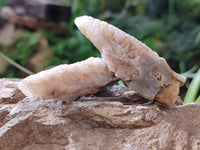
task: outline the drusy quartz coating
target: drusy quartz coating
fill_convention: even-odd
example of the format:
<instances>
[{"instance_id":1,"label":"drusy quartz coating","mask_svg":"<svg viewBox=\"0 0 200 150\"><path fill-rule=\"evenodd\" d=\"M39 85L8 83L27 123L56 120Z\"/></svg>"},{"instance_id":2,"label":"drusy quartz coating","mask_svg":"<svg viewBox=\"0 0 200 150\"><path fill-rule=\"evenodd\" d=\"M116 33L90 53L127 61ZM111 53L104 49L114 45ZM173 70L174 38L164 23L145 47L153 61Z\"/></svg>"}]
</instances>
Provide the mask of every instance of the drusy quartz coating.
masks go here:
<instances>
[{"instance_id":1,"label":"drusy quartz coating","mask_svg":"<svg viewBox=\"0 0 200 150\"><path fill-rule=\"evenodd\" d=\"M73 100L79 97L87 95L96 93L100 88L110 83L113 79L113 75L108 69L106 64L104 60L100 58L94 58L92 57L88 59L87 60L68 65L67 64L58 66L49 70L43 71L38 73L34 75L29 76L21 81L18 85L20 89L26 96L33 97L56 98L64 100Z\"/></svg>"},{"instance_id":2,"label":"drusy quartz coating","mask_svg":"<svg viewBox=\"0 0 200 150\"><path fill-rule=\"evenodd\" d=\"M185 77L176 73L171 69L167 63L164 58L158 56L158 54L150 49L150 48L138 40L136 38L105 22L88 16L82 16L75 19L75 23L81 32L98 48L110 71L114 72L117 77L120 78L128 84L130 88L136 91L142 96L147 99L152 100L154 99L160 102L170 104L174 104L178 95L179 91L179 87L183 85L185 81Z\"/></svg>"}]
</instances>

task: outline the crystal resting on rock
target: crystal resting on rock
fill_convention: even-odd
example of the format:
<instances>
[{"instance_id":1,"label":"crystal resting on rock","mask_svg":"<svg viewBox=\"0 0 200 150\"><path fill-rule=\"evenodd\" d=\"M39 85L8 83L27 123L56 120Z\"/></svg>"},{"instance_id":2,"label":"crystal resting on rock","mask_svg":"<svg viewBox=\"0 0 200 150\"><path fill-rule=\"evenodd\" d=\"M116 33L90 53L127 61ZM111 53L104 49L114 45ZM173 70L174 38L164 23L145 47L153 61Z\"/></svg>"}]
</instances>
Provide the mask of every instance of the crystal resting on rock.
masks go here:
<instances>
[{"instance_id":1,"label":"crystal resting on rock","mask_svg":"<svg viewBox=\"0 0 200 150\"><path fill-rule=\"evenodd\" d=\"M87 95L96 93L101 87L105 86L116 79L112 73L108 69L106 64L104 60L100 58L94 58L92 57L87 60L68 65L60 65L54 68L44 71L38 73L34 75L29 76L21 81L18 85L20 89L26 96L33 97L55 98L63 100L73 100L79 97Z\"/></svg>"},{"instance_id":2,"label":"crystal resting on rock","mask_svg":"<svg viewBox=\"0 0 200 150\"><path fill-rule=\"evenodd\" d=\"M152 100L154 99L162 103L172 104L172 106L175 102L179 92L179 87L183 85L185 81L185 77L174 72L168 65L165 59L161 57L159 57L157 53L151 50L149 47L142 43L134 37L107 23L103 21L98 20L88 16L82 16L75 19L75 23L82 33L98 48L110 71L115 73L116 77L120 78L127 83L130 88L137 92L142 96L147 99Z\"/></svg>"}]
</instances>

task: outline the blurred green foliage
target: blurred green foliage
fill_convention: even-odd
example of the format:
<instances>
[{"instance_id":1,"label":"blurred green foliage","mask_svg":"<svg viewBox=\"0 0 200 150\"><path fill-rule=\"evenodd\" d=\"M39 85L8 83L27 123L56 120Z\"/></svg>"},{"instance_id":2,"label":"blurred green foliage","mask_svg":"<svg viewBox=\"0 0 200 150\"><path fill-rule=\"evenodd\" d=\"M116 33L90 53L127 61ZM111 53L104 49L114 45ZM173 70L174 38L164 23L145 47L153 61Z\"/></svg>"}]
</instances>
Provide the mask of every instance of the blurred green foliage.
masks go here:
<instances>
[{"instance_id":1,"label":"blurred green foliage","mask_svg":"<svg viewBox=\"0 0 200 150\"><path fill-rule=\"evenodd\" d=\"M7 5L8 1L9 0L1 0L0 3L0 10L3 6Z\"/></svg>"},{"instance_id":2,"label":"blurred green foliage","mask_svg":"<svg viewBox=\"0 0 200 150\"><path fill-rule=\"evenodd\" d=\"M65 64L72 63L86 59L89 57L93 56L97 56L99 53L90 42L87 38L86 38L77 30L75 30L73 29L69 37L65 37L65 38L57 36L56 36L52 33L45 33L44 35L48 40L50 44L50 47L53 53L53 57L47 62L46 66L53 66L65 63Z\"/></svg>"},{"instance_id":3,"label":"blurred green foliage","mask_svg":"<svg viewBox=\"0 0 200 150\"><path fill-rule=\"evenodd\" d=\"M74 21L75 18L82 15L89 15L106 21L114 25L139 39L155 51L161 56L166 58L171 67L176 71L180 73L184 72L196 65L200 65L200 1L196 0L141 0L71 0L64 3L70 5L72 10L72 14L70 22L65 23L69 33L67 36L59 36L51 32L47 32L40 30L33 32L26 31L17 37L17 42L14 47L14 52L9 56L14 60L20 64L25 65L32 54L34 53L41 38L45 37L49 41L49 46L53 53L53 57L46 63L45 67L53 66L64 63L71 63L85 59L91 56L98 56L99 53L89 40L85 38L75 26ZM12 73L13 77L19 77L16 70ZM5 78L7 73L8 75L10 70L7 70L3 75ZM0 2L0 6L4 3Z\"/></svg>"},{"instance_id":4,"label":"blurred green foliage","mask_svg":"<svg viewBox=\"0 0 200 150\"><path fill-rule=\"evenodd\" d=\"M23 32L16 37L17 41L16 42L14 51L11 54L11 58L13 58L13 60L20 64L25 65L28 61L32 54L33 53L36 51L38 44L41 38L42 37L40 33L37 32L33 33L25 31L26 32Z\"/></svg>"},{"instance_id":5,"label":"blurred green foliage","mask_svg":"<svg viewBox=\"0 0 200 150\"><path fill-rule=\"evenodd\" d=\"M38 44L42 36L39 32L34 32L34 33L26 31L25 31L21 33L16 37L16 41L14 43L10 43L3 45L2 49L4 50L2 52L10 57L15 62L24 66L28 63L29 59L33 54L36 50L38 46ZM3 77L13 78L14 77L20 77L21 75L19 72L18 68L15 67L10 65L4 72L0 72L0 75ZM12 49L14 46L14 50Z\"/></svg>"}]
</instances>

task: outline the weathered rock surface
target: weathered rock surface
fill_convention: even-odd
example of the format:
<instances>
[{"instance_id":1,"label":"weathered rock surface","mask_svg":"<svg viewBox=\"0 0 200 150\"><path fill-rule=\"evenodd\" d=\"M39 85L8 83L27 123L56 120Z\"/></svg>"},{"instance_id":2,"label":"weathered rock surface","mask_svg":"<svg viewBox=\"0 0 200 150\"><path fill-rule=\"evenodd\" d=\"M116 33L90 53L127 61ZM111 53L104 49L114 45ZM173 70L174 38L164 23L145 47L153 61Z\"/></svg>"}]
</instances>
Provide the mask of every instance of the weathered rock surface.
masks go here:
<instances>
[{"instance_id":1,"label":"weathered rock surface","mask_svg":"<svg viewBox=\"0 0 200 150\"><path fill-rule=\"evenodd\" d=\"M25 98L25 95L18 89L17 84L18 84L20 80L18 79L0 79L0 101L1 105L3 103L16 103L21 100Z\"/></svg>"},{"instance_id":2,"label":"weathered rock surface","mask_svg":"<svg viewBox=\"0 0 200 150\"><path fill-rule=\"evenodd\" d=\"M192 104L182 105L175 108L168 108L161 105L155 104L148 105L144 99L141 99L136 93L129 91L128 92L126 87L118 86L114 86L107 89L106 88L99 92L98 96L83 97L78 100L69 102L63 101L57 101L52 99L44 100L41 98L20 98L12 104L7 101L7 104L1 102L0 107L0 150L56 150L61 149L72 150L111 150L109 149L118 150L185 150L196 150L200 149L200 104ZM5 79L0 82L2 88L2 83L6 84L6 82L13 82ZM18 80L14 80L14 84ZM16 85L14 89L17 89Z\"/></svg>"},{"instance_id":3,"label":"weathered rock surface","mask_svg":"<svg viewBox=\"0 0 200 150\"><path fill-rule=\"evenodd\" d=\"M169 104L173 105L174 104L179 93L179 87L183 85L185 81L185 77L174 72L168 65L165 59L158 56L158 54L150 49L149 47L142 43L134 37L129 35L117 28L103 21L87 16L82 16L75 19L75 23L82 33L98 48L101 53L103 58L106 62L110 71L114 72L117 77L121 79L128 84L130 88L137 92L142 96L147 99L152 100L154 99L160 102Z\"/></svg>"}]
</instances>

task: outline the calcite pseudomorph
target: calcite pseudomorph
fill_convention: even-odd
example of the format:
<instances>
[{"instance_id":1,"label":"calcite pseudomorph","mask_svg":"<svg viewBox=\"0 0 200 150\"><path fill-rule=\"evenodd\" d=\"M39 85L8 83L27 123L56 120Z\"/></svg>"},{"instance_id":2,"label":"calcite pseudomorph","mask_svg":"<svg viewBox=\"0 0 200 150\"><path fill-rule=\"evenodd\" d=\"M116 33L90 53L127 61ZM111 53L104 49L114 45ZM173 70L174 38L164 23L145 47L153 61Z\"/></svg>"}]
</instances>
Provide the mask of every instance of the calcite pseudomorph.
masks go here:
<instances>
[{"instance_id":1,"label":"calcite pseudomorph","mask_svg":"<svg viewBox=\"0 0 200 150\"><path fill-rule=\"evenodd\" d=\"M158 56L158 54L150 49L150 48L136 39L136 38L105 22L88 16L83 16L75 19L75 23L82 33L98 48L101 53L103 58L108 66L109 70L115 73L116 77L120 78L128 84L130 88L136 91L142 96L147 99L152 100L154 99L162 103L174 104L178 95L179 91L179 87L183 85L185 81L185 77L174 72L168 65L164 58Z\"/></svg>"},{"instance_id":2,"label":"calcite pseudomorph","mask_svg":"<svg viewBox=\"0 0 200 150\"><path fill-rule=\"evenodd\" d=\"M68 65L60 65L54 68L44 71L38 73L30 76L26 78L19 82L18 86L25 95L29 97L37 97L52 98L66 100L73 100L79 97L87 95L96 93L101 87L105 86L111 82L116 79L113 75L108 69L106 64L104 60L100 58L94 58L92 57L87 60Z\"/></svg>"}]
</instances>

